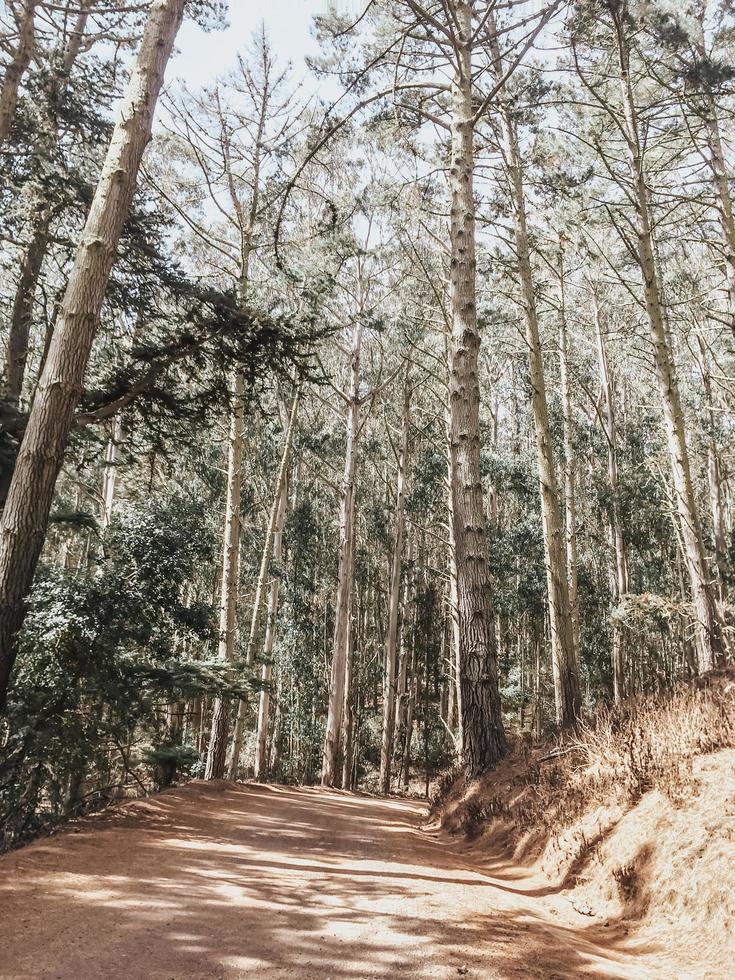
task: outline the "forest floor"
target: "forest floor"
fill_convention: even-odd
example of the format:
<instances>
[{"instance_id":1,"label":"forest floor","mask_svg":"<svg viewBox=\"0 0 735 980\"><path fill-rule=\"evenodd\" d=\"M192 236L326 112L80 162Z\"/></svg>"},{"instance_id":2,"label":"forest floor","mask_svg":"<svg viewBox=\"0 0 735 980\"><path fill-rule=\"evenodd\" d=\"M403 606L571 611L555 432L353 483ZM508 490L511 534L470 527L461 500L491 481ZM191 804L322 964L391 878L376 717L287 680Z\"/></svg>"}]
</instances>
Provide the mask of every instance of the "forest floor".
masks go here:
<instances>
[{"instance_id":1,"label":"forest floor","mask_svg":"<svg viewBox=\"0 0 735 980\"><path fill-rule=\"evenodd\" d=\"M18 980L125 978L315 978L319 980L470 977L479 978L690 977L666 959L665 950L642 944L622 929L594 927L561 896L527 873L452 838L421 829L426 811L421 803L309 789L197 782L78 821L64 832L0 858L0 906L2 910L0 977Z\"/></svg>"}]
</instances>

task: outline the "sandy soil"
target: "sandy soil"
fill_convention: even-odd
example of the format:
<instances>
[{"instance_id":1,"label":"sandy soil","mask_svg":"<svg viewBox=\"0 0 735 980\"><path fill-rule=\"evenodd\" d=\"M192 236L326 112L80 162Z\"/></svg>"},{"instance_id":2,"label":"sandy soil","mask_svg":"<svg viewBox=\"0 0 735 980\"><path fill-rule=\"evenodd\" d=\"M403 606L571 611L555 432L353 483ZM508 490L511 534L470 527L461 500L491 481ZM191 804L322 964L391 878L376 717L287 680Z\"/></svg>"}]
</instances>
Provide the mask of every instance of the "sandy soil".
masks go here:
<instances>
[{"instance_id":1,"label":"sandy soil","mask_svg":"<svg viewBox=\"0 0 735 980\"><path fill-rule=\"evenodd\" d=\"M496 860L476 868L477 855L465 845L419 829L425 810L417 804L308 789L195 783L81 822L72 830L0 858L0 978L99 980L103 978L296 978L326 980L382 978L473 978L680 977L692 975L665 963L663 950L641 945L621 930L596 928L547 887Z\"/></svg>"}]
</instances>

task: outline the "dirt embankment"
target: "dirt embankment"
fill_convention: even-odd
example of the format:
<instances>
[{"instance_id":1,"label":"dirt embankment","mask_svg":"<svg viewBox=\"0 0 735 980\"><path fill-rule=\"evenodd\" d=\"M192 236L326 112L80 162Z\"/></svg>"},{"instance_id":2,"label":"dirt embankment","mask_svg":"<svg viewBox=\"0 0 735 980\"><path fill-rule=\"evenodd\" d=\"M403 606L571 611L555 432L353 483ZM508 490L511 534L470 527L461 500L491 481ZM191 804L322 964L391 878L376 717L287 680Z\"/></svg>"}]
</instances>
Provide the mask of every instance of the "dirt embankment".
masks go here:
<instances>
[{"instance_id":1,"label":"dirt embankment","mask_svg":"<svg viewBox=\"0 0 735 980\"><path fill-rule=\"evenodd\" d=\"M505 859L538 876L592 925L667 950L675 966L672 976L732 977L735 948L735 674L730 670L711 675L694 688L682 689L664 701L646 700L609 714L559 746L517 752L495 772L468 786L458 779L434 809L435 823L453 835L468 840L478 862L484 854L503 854Z\"/></svg>"}]
</instances>

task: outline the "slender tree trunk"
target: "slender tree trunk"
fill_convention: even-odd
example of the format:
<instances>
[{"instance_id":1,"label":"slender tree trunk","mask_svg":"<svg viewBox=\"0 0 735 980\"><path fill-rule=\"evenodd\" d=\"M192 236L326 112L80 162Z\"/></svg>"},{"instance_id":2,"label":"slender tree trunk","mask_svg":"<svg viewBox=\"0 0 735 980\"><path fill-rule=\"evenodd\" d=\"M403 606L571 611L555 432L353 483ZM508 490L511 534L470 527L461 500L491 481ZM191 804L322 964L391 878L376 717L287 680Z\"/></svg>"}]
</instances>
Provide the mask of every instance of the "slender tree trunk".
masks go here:
<instances>
[{"instance_id":1,"label":"slender tree trunk","mask_svg":"<svg viewBox=\"0 0 735 980\"><path fill-rule=\"evenodd\" d=\"M16 405L20 402L27 359L35 293L48 243L51 216L49 208L45 208L43 212L34 222L33 237L22 262L20 276L15 293L8 331L5 359L5 371L4 392L7 398Z\"/></svg>"},{"instance_id":2,"label":"slender tree trunk","mask_svg":"<svg viewBox=\"0 0 735 980\"><path fill-rule=\"evenodd\" d=\"M266 629L263 652L265 660L261 674L262 686L260 694L256 740L254 773L256 781L264 781L267 774L267 761L268 727L270 704L270 686L272 675L272 666L271 661L275 636L281 577L277 575L271 578L266 624ZM280 489L276 525L273 540L273 560L280 565L283 552L283 535L288 499L288 486L286 481Z\"/></svg>"},{"instance_id":3,"label":"slender tree trunk","mask_svg":"<svg viewBox=\"0 0 735 980\"><path fill-rule=\"evenodd\" d=\"M27 361L36 290L49 243L54 210L50 188L43 182L35 187L34 200L30 207L31 221L30 241L22 260L19 279L15 291L6 344L4 391L7 398L16 405L20 401ZM71 72L80 51L89 15L90 0L82 0L74 28L68 38L63 54L57 61L58 68L42 91L45 101L41 113L41 122L37 136L37 152L52 160L58 138L58 106L67 89Z\"/></svg>"},{"instance_id":4,"label":"slender tree trunk","mask_svg":"<svg viewBox=\"0 0 735 980\"><path fill-rule=\"evenodd\" d=\"M576 527L577 519L573 413L569 376L569 341L566 306L564 256L562 243L560 247L559 285L559 337L560 383L563 411L564 471L565 523L565 544L570 613L571 613L574 659L578 676L580 659L580 614L578 590L578 561Z\"/></svg>"},{"instance_id":5,"label":"slender tree trunk","mask_svg":"<svg viewBox=\"0 0 735 980\"><path fill-rule=\"evenodd\" d=\"M117 463L118 447L123 437L123 428L121 418L117 415L113 420L105 452L104 467L102 485L102 504L101 527L103 533L111 522L114 504L117 479Z\"/></svg>"},{"instance_id":6,"label":"slender tree trunk","mask_svg":"<svg viewBox=\"0 0 735 980\"><path fill-rule=\"evenodd\" d=\"M332 663L329 691L328 710L322 764L322 785L334 787L337 776L337 764L344 706L344 693L350 622L349 609L353 575L352 560L352 544L354 517L355 478L360 404L360 359L363 330L362 319L354 329L352 344L351 378L346 425L347 437L340 517L338 579Z\"/></svg>"},{"instance_id":7,"label":"slender tree trunk","mask_svg":"<svg viewBox=\"0 0 735 980\"><path fill-rule=\"evenodd\" d=\"M649 206L640 141L639 125L629 68L629 53L626 32L629 28L622 18L622 11L616 11L615 22L617 35L621 90L625 121L629 168L638 229L638 258L643 280L645 302L654 354L655 369L663 408L675 496L685 550L691 591L697 617L698 635L698 662L700 671L712 670L719 662L723 653L722 631L704 550L699 516L693 487L684 421L675 368L669 345L649 214Z\"/></svg>"},{"instance_id":8,"label":"slender tree trunk","mask_svg":"<svg viewBox=\"0 0 735 980\"><path fill-rule=\"evenodd\" d=\"M480 468L480 392L478 363L480 340L477 323L474 194L474 138L472 60L472 8L468 0L457 0L455 7L457 41L455 48L457 63L452 88L451 157L450 173L451 299L452 334L450 384L450 464L454 538L457 573L459 630L459 660L463 729L463 756L467 775L471 778L496 765L506 750L497 675L497 657L487 535Z\"/></svg>"},{"instance_id":9,"label":"slender tree trunk","mask_svg":"<svg viewBox=\"0 0 735 980\"><path fill-rule=\"evenodd\" d=\"M401 573L403 549L410 421L410 397L409 380L407 376L404 404L401 441L398 462L393 551L389 595L388 627L386 637L381 754L380 771L380 791L387 795L390 789L396 704L396 671L399 628L399 613L401 589Z\"/></svg>"},{"instance_id":10,"label":"slender tree trunk","mask_svg":"<svg viewBox=\"0 0 735 980\"><path fill-rule=\"evenodd\" d=\"M294 394L286 429L284 444L281 457L274 498L269 517L269 523L263 550L253 606L246 657L246 661L249 666L253 665L260 633L260 625L274 544L279 525L279 515L282 495L287 492L288 474L301 389L297 384ZM232 743L228 776L231 780L236 777L242 746L244 726L247 714L247 702L240 698Z\"/></svg>"},{"instance_id":11,"label":"slender tree trunk","mask_svg":"<svg viewBox=\"0 0 735 980\"><path fill-rule=\"evenodd\" d=\"M354 719L353 698L355 682L354 656L355 652L354 633L352 622L348 639L348 648L345 677L343 714L342 761L341 787L346 790L350 790L352 785L354 738ZM354 601L350 596L350 602Z\"/></svg>"},{"instance_id":12,"label":"slender tree trunk","mask_svg":"<svg viewBox=\"0 0 735 980\"><path fill-rule=\"evenodd\" d=\"M12 58L6 69L0 95L0 149L6 142L10 132L18 100L21 81L31 62L35 45L35 13L40 0L23 0L21 13L18 19L18 43Z\"/></svg>"},{"instance_id":13,"label":"slender tree trunk","mask_svg":"<svg viewBox=\"0 0 735 980\"><path fill-rule=\"evenodd\" d=\"M449 654L451 693L449 700L450 727L454 726L456 720L457 732L455 743L459 752L463 752L463 728L462 699L460 677L460 625L458 583L456 551L454 532L454 510L451 447L450 417L448 410L447 421L447 491L449 592L448 596L450 623L450 641Z\"/></svg>"},{"instance_id":14,"label":"slender tree trunk","mask_svg":"<svg viewBox=\"0 0 735 980\"><path fill-rule=\"evenodd\" d=\"M592 296L594 319L597 344L600 387L601 392L603 429L607 445L607 471L611 502L608 519L609 523L613 561L611 580L613 587L613 605L618 606L622 596L629 592L628 577L627 552L620 509L620 500L617 457L617 432L613 381L609 366L605 338L596 294L593 289ZM626 695L625 666L625 644L622 626L613 617L612 622L612 668L614 701L618 704Z\"/></svg>"},{"instance_id":15,"label":"slender tree trunk","mask_svg":"<svg viewBox=\"0 0 735 980\"><path fill-rule=\"evenodd\" d=\"M239 583L242 472L244 431L244 380L241 372L236 369L231 384L231 407L228 446L227 484L222 556L222 569L220 593L218 658L227 662L233 660L235 652L238 589ZM205 771L205 779L222 779L225 773L227 739L230 717L230 702L228 698L219 695L214 699L209 743Z\"/></svg>"},{"instance_id":16,"label":"slender tree trunk","mask_svg":"<svg viewBox=\"0 0 735 980\"><path fill-rule=\"evenodd\" d=\"M510 108L501 93L499 101L505 160L515 228L515 241L525 318L536 442L552 644L552 657L557 723L563 725L573 723L579 715L581 704L578 663L567 572L564 526L560 507L548 413L542 351L528 235L522 167L515 125ZM504 77L494 21L491 13L488 26L493 35L492 47L496 79Z\"/></svg>"},{"instance_id":17,"label":"slender tree trunk","mask_svg":"<svg viewBox=\"0 0 735 980\"><path fill-rule=\"evenodd\" d=\"M715 554L720 577L720 592L724 595L725 589L724 584L727 578L727 547L720 461L720 454L717 446L715 411L707 347L700 332L696 334L699 352L698 360L705 398L705 406L707 414L706 426L707 460L707 470Z\"/></svg>"},{"instance_id":18,"label":"slender tree trunk","mask_svg":"<svg viewBox=\"0 0 735 980\"><path fill-rule=\"evenodd\" d=\"M24 607L45 538L49 512L75 410L80 399L86 369L120 235L135 192L140 163L151 132L153 116L165 70L183 14L185 0L155 0L151 5L137 60L134 64L87 221L75 258L43 374L37 390L4 509L0 537L0 703L4 700L16 652L16 636L24 618Z\"/></svg>"}]
</instances>

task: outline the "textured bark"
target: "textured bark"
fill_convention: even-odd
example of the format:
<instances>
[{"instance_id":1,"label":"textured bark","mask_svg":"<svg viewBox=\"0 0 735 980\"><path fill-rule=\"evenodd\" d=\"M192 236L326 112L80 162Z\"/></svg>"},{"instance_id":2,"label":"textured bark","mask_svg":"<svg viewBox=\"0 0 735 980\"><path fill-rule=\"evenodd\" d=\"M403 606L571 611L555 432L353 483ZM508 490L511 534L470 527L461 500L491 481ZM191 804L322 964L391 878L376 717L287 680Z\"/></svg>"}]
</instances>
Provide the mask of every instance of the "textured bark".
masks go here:
<instances>
[{"instance_id":1,"label":"textured bark","mask_svg":"<svg viewBox=\"0 0 735 980\"><path fill-rule=\"evenodd\" d=\"M183 13L184 0L156 0L151 6L139 51L115 125L102 172L72 268L46 362L38 387L3 513L0 547L0 700L4 699L16 651L16 634L24 619L24 601L30 587L45 537L49 512L73 417L81 395L84 377L120 235L136 189L138 169L151 132L153 116L164 74Z\"/></svg>"},{"instance_id":2,"label":"textured bark","mask_svg":"<svg viewBox=\"0 0 735 980\"><path fill-rule=\"evenodd\" d=\"M350 597L353 576L352 557L352 544L354 517L355 476L360 405L360 359L363 331L361 320L354 329L352 342L351 375L346 425L347 439L341 497L339 543L338 580L332 662L329 691L327 719L323 751L321 783L326 786L334 786L338 775L337 768L343 712L350 623Z\"/></svg>"},{"instance_id":3,"label":"textured bark","mask_svg":"<svg viewBox=\"0 0 735 980\"><path fill-rule=\"evenodd\" d=\"M452 336L450 380L450 463L454 537L457 574L459 630L459 664L463 727L463 757L467 775L472 779L497 763L506 750L497 677L497 663L487 535L480 468L480 395L478 362L480 339L477 324L474 195L474 140L472 64L472 8L466 0L456 0L455 75L452 86L451 161L449 178L451 255L450 268Z\"/></svg>"},{"instance_id":4,"label":"textured bark","mask_svg":"<svg viewBox=\"0 0 735 980\"><path fill-rule=\"evenodd\" d=\"M579 715L581 707L578 658L575 643L573 617L567 577L567 560L564 525L560 506L549 421L541 342L528 234L522 167L517 135L510 107L501 92L498 98L504 149L504 160L513 212L515 241L525 318L540 491L552 649L552 662L557 723L563 725L573 723ZM490 23L496 80L504 76L492 13Z\"/></svg>"},{"instance_id":5,"label":"textured bark","mask_svg":"<svg viewBox=\"0 0 735 980\"><path fill-rule=\"evenodd\" d=\"M719 664L723 653L722 631L704 551L700 521L692 482L689 456L675 366L671 355L655 255L636 106L629 68L628 29L621 9L614 16L617 39L621 94L624 113L629 169L636 214L638 237L638 259L644 286L644 296L654 356L655 369L663 410L672 474L673 487L684 546L692 596L697 618L698 646L698 664L700 671L710 670Z\"/></svg>"},{"instance_id":6,"label":"textured bark","mask_svg":"<svg viewBox=\"0 0 735 980\"><path fill-rule=\"evenodd\" d=\"M35 45L35 14L40 0L24 0L18 22L18 43L12 58L6 69L0 93L0 149L4 145L9 136L18 100L21 81L30 64Z\"/></svg>"},{"instance_id":7,"label":"textured bark","mask_svg":"<svg viewBox=\"0 0 735 980\"><path fill-rule=\"evenodd\" d=\"M383 702L383 716L380 770L380 791L387 795L390 789L396 709L396 674L399 631L399 615L405 515L410 417L410 400L407 378L397 476L394 537L388 606L388 627L386 637Z\"/></svg>"},{"instance_id":8,"label":"textured bark","mask_svg":"<svg viewBox=\"0 0 735 980\"><path fill-rule=\"evenodd\" d=\"M595 328L597 342L603 428L607 446L607 471L611 502L608 520L610 531L612 558L612 571L611 578L614 606L629 591L628 578L627 551L621 518L617 458L617 434L613 380L609 366L604 332L596 295L593 290L592 297ZM622 627L613 618L612 625L612 653L613 697L619 703L626 695L625 664L625 645Z\"/></svg>"}]
</instances>

